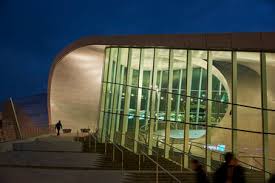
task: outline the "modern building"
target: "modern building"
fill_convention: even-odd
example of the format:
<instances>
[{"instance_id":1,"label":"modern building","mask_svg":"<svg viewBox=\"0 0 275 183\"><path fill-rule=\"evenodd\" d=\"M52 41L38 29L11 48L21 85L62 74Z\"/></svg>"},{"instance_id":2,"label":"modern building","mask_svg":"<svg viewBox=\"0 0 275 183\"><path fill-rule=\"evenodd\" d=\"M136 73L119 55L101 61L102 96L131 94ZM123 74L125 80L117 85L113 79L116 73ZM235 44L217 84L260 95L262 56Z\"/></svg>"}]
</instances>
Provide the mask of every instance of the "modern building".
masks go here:
<instances>
[{"instance_id":1,"label":"modern building","mask_svg":"<svg viewBox=\"0 0 275 183\"><path fill-rule=\"evenodd\" d=\"M63 125L74 130L88 127L98 131L99 136L102 141L107 139L117 143L135 152L146 145L148 154L153 154L155 148L161 149L164 156L188 167L188 156L197 157L204 161L209 167L213 167L215 161L219 161L223 152L232 151L236 154L243 166L268 172L275 172L275 33L226 33L224 34L151 35L86 37L76 41L59 53L55 59L49 76L48 101L49 120L51 124L62 119ZM175 154L182 154L182 158L175 157Z\"/></svg>"}]
</instances>

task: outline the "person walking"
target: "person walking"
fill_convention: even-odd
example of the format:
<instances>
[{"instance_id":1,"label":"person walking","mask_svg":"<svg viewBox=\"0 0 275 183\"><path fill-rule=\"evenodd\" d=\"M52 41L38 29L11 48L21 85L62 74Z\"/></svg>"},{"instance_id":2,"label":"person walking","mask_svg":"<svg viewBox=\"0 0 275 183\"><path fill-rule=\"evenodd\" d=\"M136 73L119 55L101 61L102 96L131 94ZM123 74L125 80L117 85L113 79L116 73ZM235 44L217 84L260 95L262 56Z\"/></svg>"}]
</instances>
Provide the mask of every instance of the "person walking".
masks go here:
<instances>
[{"instance_id":1,"label":"person walking","mask_svg":"<svg viewBox=\"0 0 275 183\"><path fill-rule=\"evenodd\" d=\"M195 179L196 181L194 182L199 183L210 183L209 179L208 179L207 175L202 166L199 162L198 160L194 159L192 159L191 162L191 168L195 173Z\"/></svg>"},{"instance_id":2,"label":"person walking","mask_svg":"<svg viewBox=\"0 0 275 183\"><path fill-rule=\"evenodd\" d=\"M60 134L60 129L62 129L62 125L60 120L56 123L55 127L57 131L57 136L61 135Z\"/></svg>"},{"instance_id":3,"label":"person walking","mask_svg":"<svg viewBox=\"0 0 275 183\"><path fill-rule=\"evenodd\" d=\"M244 169L238 164L238 160L234 157L233 153L228 152L228 153L225 154L225 163L222 164L214 174L213 181L215 183L244 183L246 182L245 178Z\"/></svg>"}]
</instances>

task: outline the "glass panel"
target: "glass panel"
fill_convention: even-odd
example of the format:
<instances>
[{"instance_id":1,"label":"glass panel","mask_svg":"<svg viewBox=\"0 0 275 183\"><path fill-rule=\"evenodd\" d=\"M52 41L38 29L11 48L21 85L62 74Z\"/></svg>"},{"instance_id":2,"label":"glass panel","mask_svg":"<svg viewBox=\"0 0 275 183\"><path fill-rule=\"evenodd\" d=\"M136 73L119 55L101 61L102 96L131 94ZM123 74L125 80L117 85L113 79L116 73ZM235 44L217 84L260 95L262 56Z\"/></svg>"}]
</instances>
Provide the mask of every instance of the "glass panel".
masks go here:
<instances>
[{"instance_id":1,"label":"glass panel","mask_svg":"<svg viewBox=\"0 0 275 183\"><path fill-rule=\"evenodd\" d=\"M220 155L223 154L227 152L231 152L231 133L232 133L231 129L225 129L214 127L212 128L210 128L210 133L212 134L211 138L211 143L209 147L208 147L212 152L213 150L212 156L213 160L221 162L223 161L223 156Z\"/></svg>"},{"instance_id":2,"label":"glass panel","mask_svg":"<svg viewBox=\"0 0 275 183\"><path fill-rule=\"evenodd\" d=\"M109 58L110 50L108 47L105 51L105 56L104 67L103 80L102 78L103 82L102 87L101 102L100 119L99 125L99 129L100 137L103 137L101 136L103 131L101 130L103 130L104 116L105 105L106 91L107 84L106 81L107 83L108 72Z\"/></svg>"},{"instance_id":3,"label":"glass panel","mask_svg":"<svg viewBox=\"0 0 275 183\"><path fill-rule=\"evenodd\" d=\"M143 49L144 53L143 70L143 75L142 90L141 105L140 118L140 122L139 127L140 125L140 131L139 140L144 141L147 139L148 131L149 128L148 123L150 116L150 100L151 95L152 79L153 64L154 50L152 49Z\"/></svg>"},{"instance_id":4,"label":"glass panel","mask_svg":"<svg viewBox=\"0 0 275 183\"><path fill-rule=\"evenodd\" d=\"M169 50L167 49L156 49L156 56L155 61L156 59L157 78L156 91L157 89L156 100L156 109L155 114L157 119L156 122L155 127L156 133L164 135L166 114L167 104L168 94L167 96L168 88L168 79L169 59Z\"/></svg>"},{"instance_id":5,"label":"glass panel","mask_svg":"<svg viewBox=\"0 0 275 183\"><path fill-rule=\"evenodd\" d=\"M256 168L263 169L263 163L262 154L263 150L262 145L262 134L246 132L237 131L238 140L239 144L238 145L239 147L237 157L240 161L240 164L245 167L250 168L251 165L254 170Z\"/></svg>"},{"instance_id":6,"label":"glass panel","mask_svg":"<svg viewBox=\"0 0 275 183\"><path fill-rule=\"evenodd\" d=\"M129 49L127 48L121 48L120 51L120 55L119 59L121 72L120 73L120 77L119 84L120 82L119 88L118 105L117 110L118 108L118 113L116 117L116 132L119 132L115 134L115 135L117 143L120 143L121 139L122 126L124 114L125 95L126 89L125 84L126 86L127 72L127 65Z\"/></svg>"},{"instance_id":7,"label":"glass panel","mask_svg":"<svg viewBox=\"0 0 275 183\"><path fill-rule=\"evenodd\" d=\"M170 51L174 53L172 54L171 59L173 59L172 90L171 110L170 119L171 123L170 128L170 144L173 145L174 149L170 151L169 155L171 159L181 164L182 162L182 154L178 152L180 152L183 148L184 128L185 114L186 94L185 88L186 90L186 70L187 54L187 50L183 50L175 49Z\"/></svg>"},{"instance_id":8,"label":"glass panel","mask_svg":"<svg viewBox=\"0 0 275 183\"><path fill-rule=\"evenodd\" d=\"M213 59L212 78L212 100L213 98L212 107L212 114L211 121L213 125L217 125L222 127L231 128L231 105L227 103L232 103L231 99L232 93L231 95L232 75L232 69L231 52L227 51L213 51L212 54Z\"/></svg>"},{"instance_id":9,"label":"glass panel","mask_svg":"<svg viewBox=\"0 0 275 183\"><path fill-rule=\"evenodd\" d=\"M132 71L131 82L127 84L131 85L130 103L128 117L128 126L127 130L126 147L133 149L133 145L134 141L133 142L134 136L135 126L136 118L139 118L134 116L136 116L137 98L138 91L139 71L140 51L140 49L132 49L131 66Z\"/></svg>"},{"instance_id":10,"label":"glass panel","mask_svg":"<svg viewBox=\"0 0 275 183\"><path fill-rule=\"evenodd\" d=\"M198 138L202 137L205 133L205 127L204 127L206 120L206 101L207 95L206 97L207 81L207 64L206 60L207 58L206 51L192 51L192 68L193 66L192 79L191 96L190 120L193 125L190 126L190 137L193 138ZM195 137L191 137L193 132L201 135Z\"/></svg>"},{"instance_id":11,"label":"glass panel","mask_svg":"<svg viewBox=\"0 0 275 183\"><path fill-rule=\"evenodd\" d=\"M270 134L268 139L269 153L269 168L271 172L275 172L275 84L274 80L275 76L275 53L266 53L266 72L267 82L266 80L267 88L267 108L269 109L268 114L268 132L273 134Z\"/></svg>"},{"instance_id":12,"label":"glass panel","mask_svg":"<svg viewBox=\"0 0 275 183\"><path fill-rule=\"evenodd\" d=\"M115 82L116 69L117 63L118 53L118 49L116 48L111 48L109 60L108 71L107 84L105 100L105 107L104 124L106 136L110 136L112 116L112 111L113 97L112 99L114 92L114 85L111 83Z\"/></svg>"},{"instance_id":13,"label":"glass panel","mask_svg":"<svg viewBox=\"0 0 275 183\"><path fill-rule=\"evenodd\" d=\"M271 134L273 135L268 135L268 139L269 143L268 142L269 148L269 153L268 151L269 157L269 164L268 162L270 172L275 172L275 153L274 148L275 150L274 146L275 148L275 134Z\"/></svg>"},{"instance_id":14,"label":"glass panel","mask_svg":"<svg viewBox=\"0 0 275 183\"><path fill-rule=\"evenodd\" d=\"M191 143L189 148L193 156L197 157L198 159L202 158L203 163L205 160L205 150L204 146L206 138L205 139L206 130L205 126L206 122L207 92L207 51L192 51L192 77L191 92L190 115L190 123L193 125L190 125L189 136Z\"/></svg>"},{"instance_id":15,"label":"glass panel","mask_svg":"<svg viewBox=\"0 0 275 183\"><path fill-rule=\"evenodd\" d=\"M249 107L244 107L238 106L237 111L237 128L242 129L261 132L262 131L262 127L261 110L250 108L253 107L261 108L261 86L260 63L260 54L253 52L237 52L237 64L238 69L237 78L237 103L241 105L245 105Z\"/></svg>"},{"instance_id":16,"label":"glass panel","mask_svg":"<svg viewBox=\"0 0 275 183\"><path fill-rule=\"evenodd\" d=\"M105 134L109 136L113 134L117 142L121 141L122 128L127 123L125 130L127 136L133 139L136 126L135 122L139 122L139 140L144 142L148 139L149 129L148 122L150 118L156 117L155 134L160 136L160 140L164 139L166 123L167 119L171 122L170 143L176 148L170 158L178 154L183 142L183 123L185 119L186 99L186 76L187 50L155 49L156 87L156 92L154 106L151 106L151 96L152 92L154 49L146 48L142 49L132 48L131 55L128 48L107 48L106 53L106 58L103 78L101 110L106 112L100 114L100 122L103 126ZM205 159L206 137L205 125L207 118L207 96L211 102L211 126L208 131L211 136L208 146L211 152L212 165L221 160L221 153L232 150L232 118L231 114L232 80L232 60L230 51L210 51L213 61L211 78L212 84L208 94L207 89L207 51L190 51L192 64L191 87L190 120L189 136L190 144L189 149L194 157L203 160ZM263 168L263 144L262 123L260 54L253 52L237 52L237 130L237 155L240 159L242 165L246 167ZM275 155L274 146L275 126L273 122L275 118L275 109L274 100L275 86L273 81L275 70L275 53L266 53L268 106L269 156L269 165L271 170L275 169L273 153ZM169 52L173 63L170 87L173 94L169 95ZM138 104L138 87L142 87L140 99L140 112L137 114ZM132 149L133 141L126 138L125 145ZM167 117L168 105L171 100L171 114ZM140 58L143 58L143 71L140 70ZM151 107L155 108L154 114L150 114ZM143 79L139 85L141 71L143 75ZM180 156L174 159L180 161ZM129 100L124 99L128 94ZM163 148L163 143L159 147ZM131 67L126 66L130 63ZM258 133L248 132L257 131Z\"/></svg>"},{"instance_id":17,"label":"glass panel","mask_svg":"<svg viewBox=\"0 0 275 183\"><path fill-rule=\"evenodd\" d=\"M187 51L185 50L173 50L174 54L173 63L173 82L172 89L173 97L171 111L171 119L172 121L183 122L184 120L185 95L186 79L186 65ZM175 125L175 128L178 129L177 125Z\"/></svg>"},{"instance_id":18,"label":"glass panel","mask_svg":"<svg viewBox=\"0 0 275 183\"><path fill-rule=\"evenodd\" d=\"M212 106L211 113L211 122L213 126L222 127L220 128L211 128L210 131L211 138L211 142L210 146L216 147L220 146L225 148L224 151L225 152L231 151L232 147L232 133L231 129L232 127L231 104L232 100L231 99L232 93L231 95L232 81L232 59L231 52L227 51L211 51L213 61L212 72L212 96L211 94L212 99L211 106ZM223 159L218 157L216 152L214 158L215 159Z\"/></svg>"},{"instance_id":19,"label":"glass panel","mask_svg":"<svg viewBox=\"0 0 275 183\"><path fill-rule=\"evenodd\" d=\"M275 133L275 94L275 84L274 80L275 76L275 53L266 53L266 68L267 82L266 80L267 86L267 108L273 111L268 111L269 132L274 133ZM275 150L274 153L275 155Z\"/></svg>"}]
</instances>

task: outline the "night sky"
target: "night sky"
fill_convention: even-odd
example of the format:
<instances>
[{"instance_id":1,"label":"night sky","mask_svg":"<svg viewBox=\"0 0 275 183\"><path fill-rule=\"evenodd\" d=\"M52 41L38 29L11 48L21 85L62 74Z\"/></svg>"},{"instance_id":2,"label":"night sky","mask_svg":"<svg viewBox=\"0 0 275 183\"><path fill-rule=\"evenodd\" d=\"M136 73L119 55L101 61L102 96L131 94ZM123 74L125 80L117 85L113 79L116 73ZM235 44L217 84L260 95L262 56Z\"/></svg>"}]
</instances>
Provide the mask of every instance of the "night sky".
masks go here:
<instances>
[{"instance_id":1,"label":"night sky","mask_svg":"<svg viewBox=\"0 0 275 183\"><path fill-rule=\"evenodd\" d=\"M0 102L9 97L20 97L27 96L47 91L48 74L55 55L68 44L83 36L92 35L161 34L186 33L223 32L255 32L259 31L266 32L275 31L275 0L192 0L188 1L182 0L135 0L101 0L97 1L93 0L73 0L0 0L0 94Z\"/></svg>"}]
</instances>

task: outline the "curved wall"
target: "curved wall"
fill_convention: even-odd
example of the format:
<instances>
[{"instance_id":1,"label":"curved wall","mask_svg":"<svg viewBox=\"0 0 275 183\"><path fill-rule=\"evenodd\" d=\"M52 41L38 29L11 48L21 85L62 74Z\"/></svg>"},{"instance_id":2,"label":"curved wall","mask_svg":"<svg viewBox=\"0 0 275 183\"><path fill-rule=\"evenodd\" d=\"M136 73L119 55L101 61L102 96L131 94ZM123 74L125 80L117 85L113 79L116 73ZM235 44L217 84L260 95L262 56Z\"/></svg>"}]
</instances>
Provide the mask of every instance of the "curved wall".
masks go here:
<instances>
[{"instance_id":1,"label":"curved wall","mask_svg":"<svg viewBox=\"0 0 275 183\"><path fill-rule=\"evenodd\" d=\"M64 56L62 59L58 60L53 69L50 81L49 95L50 119L50 123L53 124L60 120L63 122L63 128L70 128L74 130L90 127L93 131L97 128L97 124L99 111L99 104L101 88L101 83L104 53L104 46L86 46L77 49Z\"/></svg>"}]
</instances>

